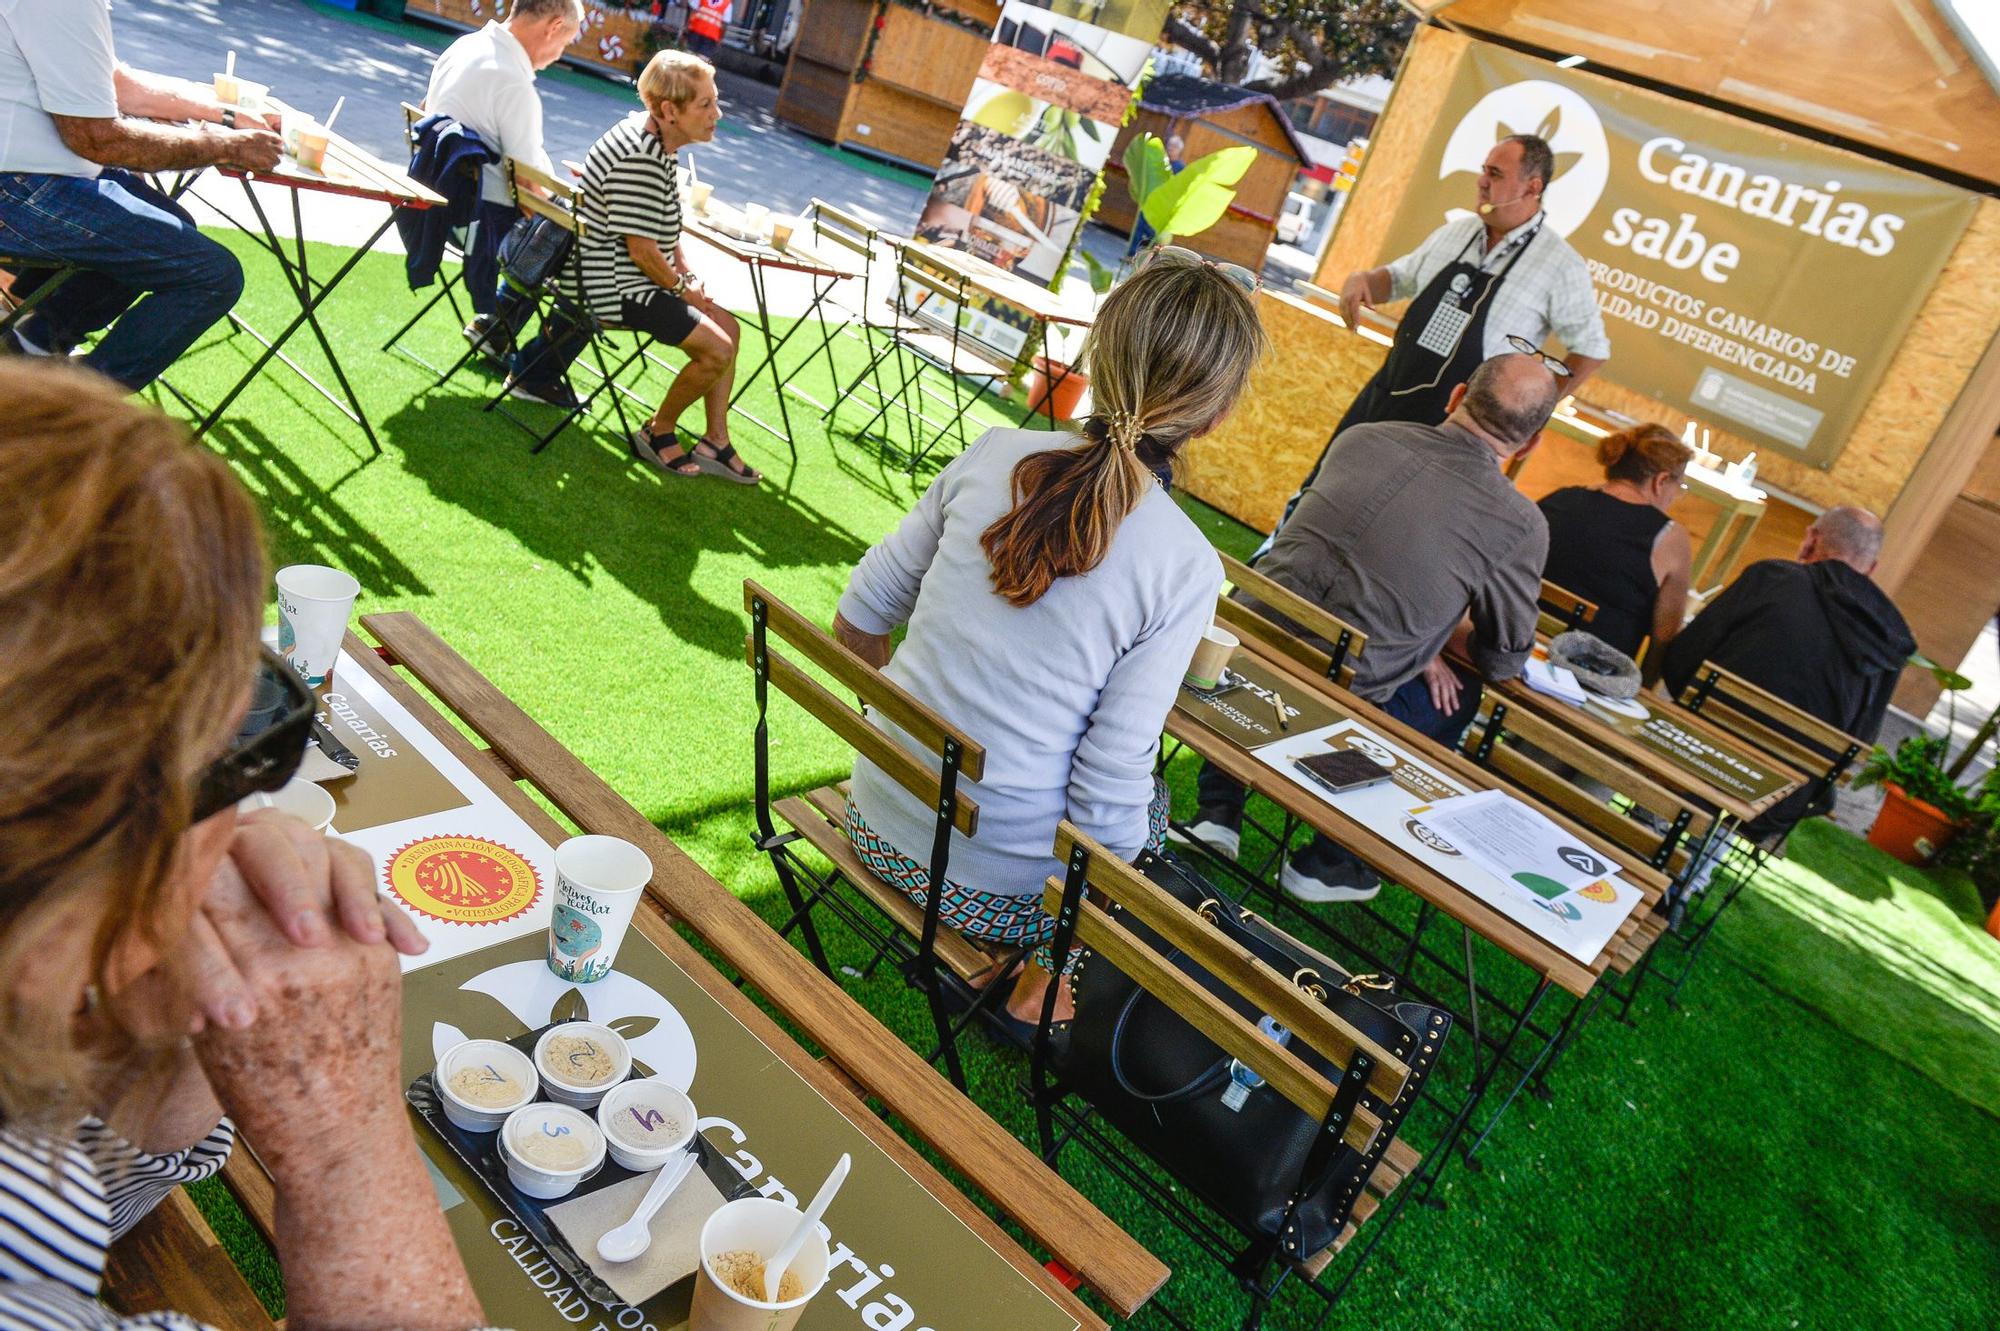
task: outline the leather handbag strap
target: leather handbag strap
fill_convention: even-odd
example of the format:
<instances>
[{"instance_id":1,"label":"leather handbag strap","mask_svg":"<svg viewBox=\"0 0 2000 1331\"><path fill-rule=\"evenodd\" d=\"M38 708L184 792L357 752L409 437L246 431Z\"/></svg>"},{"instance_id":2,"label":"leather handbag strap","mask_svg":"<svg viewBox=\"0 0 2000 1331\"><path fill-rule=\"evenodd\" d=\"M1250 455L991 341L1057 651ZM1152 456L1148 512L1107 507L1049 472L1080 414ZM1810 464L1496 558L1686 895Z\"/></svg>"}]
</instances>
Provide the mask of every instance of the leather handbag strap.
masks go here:
<instances>
[{"instance_id":1,"label":"leather handbag strap","mask_svg":"<svg viewBox=\"0 0 2000 1331\"><path fill-rule=\"evenodd\" d=\"M1124 1070L1121 1055L1126 1029L1141 999L1149 996L1146 990L1135 985L1114 1022L1110 1045L1110 1068L1117 1085L1127 1094L1140 1101L1157 1104L1172 1104L1195 1098L1218 1088L1227 1077L1228 1057L1221 1058L1182 1086L1162 1093L1145 1092L1132 1083ZM1178 948L1165 959L1175 965L1184 954Z\"/></svg>"}]
</instances>

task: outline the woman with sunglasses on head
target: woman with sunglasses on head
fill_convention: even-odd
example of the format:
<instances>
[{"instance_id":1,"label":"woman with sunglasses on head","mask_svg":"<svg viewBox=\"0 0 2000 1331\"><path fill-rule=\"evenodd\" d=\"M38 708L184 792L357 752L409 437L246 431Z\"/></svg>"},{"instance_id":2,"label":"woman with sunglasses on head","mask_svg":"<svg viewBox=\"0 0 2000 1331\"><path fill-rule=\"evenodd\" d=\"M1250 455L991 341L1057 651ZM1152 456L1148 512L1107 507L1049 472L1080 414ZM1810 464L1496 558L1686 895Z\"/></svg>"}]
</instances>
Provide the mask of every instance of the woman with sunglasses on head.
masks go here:
<instances>
[{"instance_id":1,"label":"woman with sunglasses on head","mask_svg":"<svg viewBox=\"0 0 2000 1331\"><path fill-rule=\"evenodd\" d=\"M1647 683L1657 678L1665 648L1679 632L1686 617L1692 554L1689 531L1667 514L1684 490L1683 479L1694 452L1665 426L1649 422L1602 439L1597 454L1606 476L1601 485L1566 487L1544 497L1538 504L1548 524L1549 546L1543 577L1600 607L1585 630L1636 660L1643 641L1651 637L1644 674Z\"/></svg>"},{"instance_id":2,"label":"woman with sunglasses on head","mask_svg":"<svg viewBox=\"0 0 2000 1331\"><path fill-rule=\"evenodd\" d=\"M109 382L70 368L0 363L0 802L0 1192L0 1324L41 1328L194 1327L173 1311L119 1320L97 1301L108 1246L178 1185L219 1171L241 1126L277 1187L277 1246L292 1326L460 1330L483 1320L413 1139L400 1091L400 952L424 950L410 921L378 895L363 855L268 810L239 819L235 802L295 770L312 712L302 689L265 687L250 725L266 577L256 509L223 463ZM246 736L275 711L274 730Z\"/></svg>"},{"instance_id":3,"label":"woman with sunglasses on head","mask_svg":"<svg viewBox=\"0 0 2000 1331\"><path fill-rule=\"evenodd\" d=\"M1064 817L1128 860L1164 838L1167 800L1152 775L1159 735L1221 588L1221 565L1207 541L1168 494L1174 464L1187 441L1215 428L1232 409L1266 340L1243 279L1182 250L1165 250L1108 295L1082 352L1095 409L1079 432L991 429L941 472L909 515L856 567L834 623L839 639L986 749L983 779L958 786L981 810L977 836L953 838L939 917L947 926L996 948L1039 948L1004 1001L1004 1012L1025 1030L1038 1020L1050 980L1046 950L1054 925L1039 903L1045 878L1060 871L1052 852L1057 825ZM925 866L936 815L865 759L854 770L847 833L872 868L921 903L931 887ZM890 633L904 625L908 632L891 660ZM916 744L877 716L876 723L909 748Z\"/></svg>"}]
</instances>

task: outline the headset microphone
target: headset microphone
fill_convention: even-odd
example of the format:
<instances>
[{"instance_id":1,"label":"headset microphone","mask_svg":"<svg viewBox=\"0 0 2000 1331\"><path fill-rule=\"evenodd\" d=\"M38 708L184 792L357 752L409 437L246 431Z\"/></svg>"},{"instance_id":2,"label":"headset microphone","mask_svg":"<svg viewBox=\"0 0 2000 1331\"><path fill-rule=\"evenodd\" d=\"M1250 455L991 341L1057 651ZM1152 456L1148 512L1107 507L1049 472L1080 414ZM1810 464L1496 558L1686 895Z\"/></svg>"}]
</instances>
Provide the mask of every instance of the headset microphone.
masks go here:
<instances>
[{"instance_id":1,"label":"headset microphone","mask_svg":"<svg viewBox=\"0 0 2000 1331\"><path fill-rule=\"evenodd\" d=\"M1501 206L1511 206L1529 197L1525 193L1513 199L1498 204L1487 202L1479 204L1477 210L1482 216L1489 215Z\"/></svg>"}]
</instances>

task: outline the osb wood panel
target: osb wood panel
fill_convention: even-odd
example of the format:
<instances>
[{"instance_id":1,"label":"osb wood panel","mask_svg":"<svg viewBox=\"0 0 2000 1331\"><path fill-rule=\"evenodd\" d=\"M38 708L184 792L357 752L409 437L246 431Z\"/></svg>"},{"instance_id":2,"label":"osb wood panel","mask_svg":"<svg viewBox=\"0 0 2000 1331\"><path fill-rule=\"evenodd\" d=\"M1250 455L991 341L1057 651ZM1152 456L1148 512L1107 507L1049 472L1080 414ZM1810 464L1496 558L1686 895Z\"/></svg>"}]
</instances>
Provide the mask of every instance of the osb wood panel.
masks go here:
<instances>
[{"instance_id":1,"label":"osb wood panel","mask_svg":"<svg viewBox=\"0 0 2000 1331\"><path fill-rule=\"evenodd\" d=\"M869 82L882 82L950 105L955 111L966 104L990 41L945 19L931 18L914 9L892 4L886 11L887 23L874 49Z\"/></svg>"},{"instance_id":2,"label":"osb wood panel","mask_svg":"<svg viewBox=\"0 0 2000 1331\"><path fill-rule=\"evenodd\" d=\"M2000 514L1964 498L1951 504L1939 528L1895 597L1923 653L1954 668L1964 659L1986 622L2000 606ZM1894 697L1894 705L1920 718L1927 714L1939 691L1927 672L1906 671Z\"/></svg>"},{"instance_id":3,"label":"osb wood panel","mask_svg":"<svg viewBox=\"0 0 2000 1331\"><path fill-rule=\"evenodd\" d=\"M1934 6L1921 0L1628 0L1611 7L1598 0L1456 0L1442 15L1450 22L1548 49L1584 55L1594 62L1716 97L1988 181L2000 182L2000 134L1975 128L2000 123L2000 99Z\"/></svg>"},{"instance_id":4,"label":"osb wood panel","mask_svg":"<svg viewBox=\"0 0 2000 1331\"><path fill-rule=\"evenodd\" d=\"M934 171L941 164L960 119L958 106L949 107L872 79L856 86L856 95L850 100L843 142L907 161Z\"/></svg>"},{"instance_id":5,"label":"osb wood panel","mask_svg":"<svg viewBox=\"0 0 2000 1331\"><path fill-rule=\"evenodd\" d=\"M1262 532L1276 525L1284 503L1316 463L1346 407L1381 362L1384 348L1347 332L1313 305L1292 296L1266 290L1258 294L1259 311L1271 343L1233 415L1215 432L1189 442L1181 482L1190 493Z\"/></svg>"},{"instance_id":6,"label":"osb wood panel","mask_svg":"<svg viewBox=\"0 0 2000 1331\"><path fill-rule=\"evenodd\" d=\"M1834 466L1825 472L1765 451L1759 453L1759 479L1822 507L1851 502L1885 514L1910 476L2000 326L2000 200L1985 197L1946 264ZM1471 40L1437 28L1420 28L1375 134L1355 189L1318 272L1317 284L1337 290L1348 273L1384 262L1381 243L1445 92ZM1688 416L1616 384L1618 328L1612 327L1613 356L1608 368L1584 390L1586 400L1640 419L1659 421L1679 433ZM1709 423L1711 448L1733 461L1756 446ZM1865 293L1856 294L1854 318L1869 317Z\"/></svg>"}]
</instances>

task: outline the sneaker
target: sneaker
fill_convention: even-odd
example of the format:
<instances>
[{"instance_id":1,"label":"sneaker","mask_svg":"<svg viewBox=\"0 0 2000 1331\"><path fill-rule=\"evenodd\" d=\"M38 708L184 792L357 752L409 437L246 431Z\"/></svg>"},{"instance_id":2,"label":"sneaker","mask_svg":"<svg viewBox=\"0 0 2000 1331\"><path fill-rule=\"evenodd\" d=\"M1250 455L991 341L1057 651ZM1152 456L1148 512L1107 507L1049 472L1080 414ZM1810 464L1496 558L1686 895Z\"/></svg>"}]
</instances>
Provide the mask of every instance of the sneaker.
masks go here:
<instances>
[{"instance_id":1,"label":"sneaker","mask_svg":"<svg viewBox=\"0 0 2000 1331\"><path fill-rule=\"evenodd\" d=\"M577 410L583 405L566 383L559 381L546 384L539 384L510 377L506 384L506 391L514 398L556 407L569 411Z\"/></svg>"},{"instance_id":2,"label":"sneaker","mask_svg":"<svg viewBox=\"0 0 2000 1331\"><path fill-rule=\"evenodd\" d=\"M1280 886L1287 895L1297 901L1310 904L1365 901L1373 898L1380 892L1382 879L1357 859L1343 852L1328 853L1310 847L1287 857L1280 871Z\"/></svg>"},{"instance_id":3,"label":"sneaker","mask_svg":"<svg viewBox=\"0 0 2000 1331\"><path fill-rule=\"evenodd\" d=\"M503 370L507 368L509 360L506 348L501 345L505 341L504 330L497 326L492 315L479 315L462 329L462 335L478 356L489 365Z\"/></svg>"},{"instance_id":4,"label":"sneaker","mask_svg":"<svg viewBox=\"0 0 2000 1331\"><path fill-rule=\"evenodd\" d=\"M1188 825L1185 834L1170 826L1167 839L1178 844L1191 845L1197 840L1208 849L1232 862L1238 859L1240 852L1240 813L1217 805L1203 805L1198 808L1194 821Z\"/></svg>"}]
</instances>

